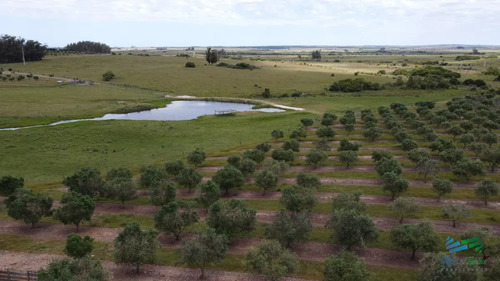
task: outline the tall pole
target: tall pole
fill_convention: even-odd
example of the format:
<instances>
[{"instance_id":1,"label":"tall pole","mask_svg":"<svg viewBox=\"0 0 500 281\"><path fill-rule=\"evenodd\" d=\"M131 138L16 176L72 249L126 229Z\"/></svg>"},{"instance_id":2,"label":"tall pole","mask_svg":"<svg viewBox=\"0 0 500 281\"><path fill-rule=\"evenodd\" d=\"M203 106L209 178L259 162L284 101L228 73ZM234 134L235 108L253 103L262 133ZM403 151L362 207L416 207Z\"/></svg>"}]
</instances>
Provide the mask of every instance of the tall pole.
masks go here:
<instances>
[{"instance_id":1,"label":"tall pole","mask_svg":"<svg viewBox=\"0 0 500 281\"><path fill-rule=\"evenodd\" d=\"M23 63L25 67L25 60L24 51L24 47L22 44L22 51Z\"/></svg>"}]
</instances>

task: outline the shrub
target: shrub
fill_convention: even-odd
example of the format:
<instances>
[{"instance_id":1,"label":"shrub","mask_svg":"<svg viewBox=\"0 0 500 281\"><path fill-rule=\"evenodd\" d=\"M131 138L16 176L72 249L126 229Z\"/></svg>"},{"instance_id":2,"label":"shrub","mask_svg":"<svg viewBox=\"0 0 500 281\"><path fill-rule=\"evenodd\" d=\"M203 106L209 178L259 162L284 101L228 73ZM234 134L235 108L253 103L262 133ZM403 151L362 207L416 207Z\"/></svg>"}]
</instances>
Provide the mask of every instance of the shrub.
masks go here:
<instances>
[{"instance_id":1,"label":"shrub","mask_svg":"<svg viewBox=\"0 0 500 281\"><path fill-rule=\"evenodd\" d=\"M104 81L109 81L115 78L115 74L111 71L109 71L105 72L102 76Z\"/></svg>"},{"instance_id":2,"label":"shrub","mask_svg":"<svg viewBox=\"0 0 500 281\"><path fill-rule=\"evenodd\" d=\"M196 66L197 65L193 62L186 62L185 67L190 68L195 68Z\"/></svg>"}]
</instances>

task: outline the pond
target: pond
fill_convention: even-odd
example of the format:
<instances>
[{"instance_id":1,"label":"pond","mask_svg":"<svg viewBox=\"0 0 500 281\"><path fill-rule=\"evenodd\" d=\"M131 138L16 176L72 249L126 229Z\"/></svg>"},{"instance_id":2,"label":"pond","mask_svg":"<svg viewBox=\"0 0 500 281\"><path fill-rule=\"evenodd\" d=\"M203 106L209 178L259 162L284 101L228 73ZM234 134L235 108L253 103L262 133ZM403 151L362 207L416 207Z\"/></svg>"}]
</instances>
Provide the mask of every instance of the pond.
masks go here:
<instances>
[{"instance_id":1,"label":"pond","mask_svg":"<svg viewBox=\"0 0 500 281\"><path fill-rule=\"evenodd\" d=\"M67 123L71 123L83 121L119 120L132 120L155 121L169 121L192 120L204 115L212 115L223 112L244 112L249 111L272 112L284 112L284 110L276 108L271 108L251 109L255 106L251 104L224 102L199 101L194 100L190 101L173 101L165 107L161 108L143 111L124 114L107 114L101 117L89 119L84 119L66 120L53 123L46 125L41 125L25 127L10 128L0 129L1 130L14 130L26 128L31 128L47 126L52 126Z\"/></svg>"}]
</instances>

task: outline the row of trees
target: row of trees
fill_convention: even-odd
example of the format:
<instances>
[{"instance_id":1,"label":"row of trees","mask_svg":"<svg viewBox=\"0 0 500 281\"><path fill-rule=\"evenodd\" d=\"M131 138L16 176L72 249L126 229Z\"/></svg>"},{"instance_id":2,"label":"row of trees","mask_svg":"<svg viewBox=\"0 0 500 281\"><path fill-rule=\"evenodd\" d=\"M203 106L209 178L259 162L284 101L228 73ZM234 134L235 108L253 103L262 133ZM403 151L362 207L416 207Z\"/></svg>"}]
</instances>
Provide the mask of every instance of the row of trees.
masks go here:
<instances>
[{"instance_id":1,"label":"row of trees","mask_svg":"<svg viewBox=\"0 0 500 281\"><path fill-rule=\"evenodd\" d=\"M31 40L26 40L22 38L8 35L2 35L0 38L0 63L16 63L23 62L23 58L26 61L38 61L42 59L46 54L47 46L42 44L37 41Z\"/></svg>"},{"instance_id":2,"label":"row of trees","mask_svg":"<svg viewBox=\"0 0 500 281\"><path fill-rule=\"evenodd\" d=\"M109 45L102 43L98 42L86 41L80 41L76 43L71 43L65 46L64 49L65 51L89 54L107 54L111 53L111 48Z\"/></svg>"}]
</instances>

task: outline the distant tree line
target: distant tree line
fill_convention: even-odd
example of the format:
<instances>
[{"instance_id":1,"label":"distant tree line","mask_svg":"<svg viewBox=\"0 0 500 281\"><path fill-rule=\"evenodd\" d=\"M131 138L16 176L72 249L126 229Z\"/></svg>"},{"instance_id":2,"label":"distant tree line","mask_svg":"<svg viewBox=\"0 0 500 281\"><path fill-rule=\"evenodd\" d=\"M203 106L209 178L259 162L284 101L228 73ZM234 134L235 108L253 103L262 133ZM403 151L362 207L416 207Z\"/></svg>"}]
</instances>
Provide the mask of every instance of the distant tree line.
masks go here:
<instances>
[{"instance_id":1,"label":"distant tree line","mask_svg":"<svg viewBox=\"0 0 500 281\"><path fill-rule=\"evenodd\" d=\"M7 35L2 35L0 38L0 63L15 63L23 61L23 50L24 54L25 61L36 61L41 60L46 53L47 46L42 44L37 41L31 40L25 41L25 39L13 36Z\"/></svg>"},{"instance_id":2,"label":"distant tree line","mask_svg":"<svg viewBox=\"0 0 500 281\"><path fill-rule=\"evenodd\" d=\"M80 42L68 44L64 49L67 51L72 52L77 52L91 54L96 54L103 53L107 54L111 53L111 50L110 46L103 43L88 41L78 41Z\"/></svg>"},{"instance_id":3,"label":"distant tree line","mask_svg":"<svg viewBox=\"0 0 500 281\"><path fill-rule=\"evenodd\" d=\"M335 82L331 85L329 89L330 91L339 92L359 92L365 90L379 90L383 88L379 83L370 82L365 80L362 78L358 78L354 79L348 79L342 80Z\"/></svg>"}]
</instances>

